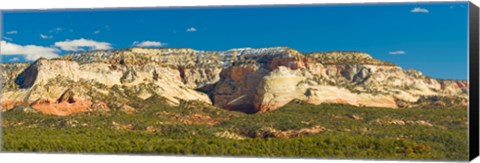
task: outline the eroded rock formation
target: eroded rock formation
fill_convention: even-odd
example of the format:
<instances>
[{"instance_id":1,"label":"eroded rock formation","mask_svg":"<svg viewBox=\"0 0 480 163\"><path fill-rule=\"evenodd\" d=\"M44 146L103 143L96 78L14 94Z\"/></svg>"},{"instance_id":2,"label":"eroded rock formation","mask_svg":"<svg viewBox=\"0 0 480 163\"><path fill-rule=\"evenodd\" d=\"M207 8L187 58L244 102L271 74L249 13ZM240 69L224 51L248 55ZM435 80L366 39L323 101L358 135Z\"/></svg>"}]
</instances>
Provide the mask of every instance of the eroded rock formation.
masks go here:
<instances>
[{"instance_id":1,"label":"eroded rock formation","mask_svg":"<svg viewBox=\"0 0 480 163\"><path fill-rule=\"evenodd\" d=\"M201 51L190 49L175 49L171 48L159 49L135 48L120 50L98 51L75 53L54 59L40 59L32 63L13 63L1 64L2 90L2 112L17 107L28 106L47 114L62 115L98 110L107 111L111 109L133 108L140 107L143 102L154 97L161 97L167 105L177 105L182 101L196 101L217 106L222 108L250 113L264 112L277 109L295 99L315 104L326 103L343 103L359 106L368 106L392 108L433 106L438 107L467 106L468 82L458 80L442 80L430 78L414 70L405 70L392 63L374 59L368 54L357 52L329 52L305 54L286 47L273 47L275 48L243 49L234 49L226 51Z\"/></svg>"}]
</instances>

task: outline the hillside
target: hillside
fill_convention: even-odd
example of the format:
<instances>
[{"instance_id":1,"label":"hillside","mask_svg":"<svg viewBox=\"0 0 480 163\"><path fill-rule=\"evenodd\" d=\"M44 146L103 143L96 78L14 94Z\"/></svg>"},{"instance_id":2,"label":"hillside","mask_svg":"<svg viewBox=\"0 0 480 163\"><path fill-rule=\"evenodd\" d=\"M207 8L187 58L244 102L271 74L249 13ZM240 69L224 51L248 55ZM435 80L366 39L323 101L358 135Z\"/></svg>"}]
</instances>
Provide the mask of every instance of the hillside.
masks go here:
<instances>
[{"instance_id":1,"label":"hillside","mask_svg":"<svg viewBox=\"0 0 480 163\"><path fill-rule=\"evenodd\" d=\"M245 114L196 103L182 103L176 108L150 101L147 106L132 113L125 113L121 111L112 111L108 113L89 112L79 113L74 116L64 116L44 115L33 110L12 110L2 114L2 151L15 152L32 152L126 154L182 155L209 156L278 157L374 159L464 160L468 159L467 122L467 109L432 108L414 109L396 109L361 107L338 104L325 104L315 105L297 101L293 101L280 109L260 114Z\"/></svg>"},{"instance_id":2,"label":"hillside","mask_svg":"<svg viewBox=\"0 0 480 163\"><path fill-rule=\"evenodd\" d=\"M75 53L54 59L42 58L32 63L9 63L0 65L2 81L2 151L17 152L44 152L185 155L212 156L289 157L387 159L466 160L468 143L467 95L468 85L466 81L433 79L415 70L405 70L393 63L375 59L366 53L356 52L320 52L304 54L288 47L253 49L247 48L222 51L203 51L191 49L157 49L137 48Z\"/></svg>"},{"instance_id":3,"label":"hillside","mask_svg":"<svg viewBox=\"0 0 480 163\"><path fill-rule=\"evenodd\" d=\"M288 47L274 47L253 49L247 48L222 51L205 51L183 48L164 48L160 49L138 48L74 53L55 59L41 58L31 64L21 63L1 64L2 90L1 105L3 111L19 108L34 109L46 114L65 116L77 113L94 111L107 112L113 110L135 111L143 106L143 102L153 97L161 97L168 105L177 106L184 101L194 101L226 109L249 113L268 112L279 108L296 99L312 104L339 103L360 106L395 108L426 107L461 107L467 105L468 81L432 79L415 70L404 70L393 63L377 60L365 53L357 52L324 52L304 54Z\"/></svg>"}]
</instances>

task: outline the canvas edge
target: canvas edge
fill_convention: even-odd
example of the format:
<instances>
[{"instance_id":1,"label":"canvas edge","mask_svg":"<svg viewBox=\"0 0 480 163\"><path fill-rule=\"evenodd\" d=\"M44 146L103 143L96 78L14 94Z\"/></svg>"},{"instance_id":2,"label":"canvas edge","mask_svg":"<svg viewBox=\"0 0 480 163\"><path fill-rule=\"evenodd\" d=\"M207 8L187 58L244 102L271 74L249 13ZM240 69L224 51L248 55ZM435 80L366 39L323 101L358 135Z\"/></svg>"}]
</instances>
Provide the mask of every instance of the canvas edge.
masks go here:
<instances>
[{"instance_id":1,"label":"canvas edge","mask_svg":"<svg viewBox=\"0 0 480 163\"><path fill-rule=\"evenodd\" d=\"M469 3L468 18L468 38L469 60L468 58L469 65L468 69L469 79L469 98L468 117L469 121L468 126L469 135L468 139L469 149L468 153L470 162L479 156L480 134L480 116L479 95L480 91L479 86L480 83L479 78L480 72L479 59L479 7L470 1ZM164 8L168 9L173 8L205 8L238 7L271 7L294 6L325 5L352 5L391 4L416 3L443 3L458 2L456 1L428 1L406 2L392 2L381 1L377 2L367 2L363 3L359 2L351 3L325 3L303 4L277 4L243 5L208 6L178 6L170 7L166 6L146 7L122 7L116 8L112 7L98 8L65 8L57 9L59 8L47 9L51 11L78 10L87 10L96 9L100 10L133 9L151 9ZM0 9L0 41L3 37L3 12L30 11L45 11L41 9ZM3 150L2 127L0 127L0 153L5 153ZM0 110L0 123L1 125L2 113ZM0 90L2 90L2 86L0 81ZM185 157L180 155L172 157ZM4 57L0 52L0 58ZM326 158L327 160L331 160L333 158ZM371 161L376 161L376 159L372 159ZM345 159L348 160L356 160L354 159ZM62 155L66 153L58 153ZM413 160L405 160L409 162ZM237 156L232 158L238 158ZM258 158L257 156L252 158ZM0 92L0 97L2 96Z\"/></svg>"},{"instance_id":2,"label":"canvas edge","mask_svg":"<svg viewBox=\"0 0 480 163\"><path fill-rule=\"evenodd\" d=\"M46 11L51 12L74 11L88 11L95 10L99 11L122 10L139 10L162 9L199 9L232 8L240 8L245 7L252 8L259 7L257 8L268 7L295 7L318 6L331 6L342 5L346 6L351 5L392 5L413 4L417 4L426 3L431 4L454 3L467 3L471 0L426 0L402 1L376 0L378 1L365 1L343 2L338 2L320 1L312 3L293 2L291 3L275 3L253 4L222 4L218 5L214 4L206 5L198 5L194 6L190 5L174 5L170 6L158 5L136 6L132 6L130 7L126 6L114 7L110 6L98 7L76 7L54 8L27 8L11 9L9 8L0 10L10 13L15 12L37 12Z\"/></svg>"},{"instance_id":3,"label":"canvas edge","mask_svg":"<svg viewBox=\"0 0 480 163\"><path fill-rule=\"evenodd\" d=\"M471 161L476 158L479 154L479 91L480 93L479 86L479 49L479 9L473 2L469 2L469 37L469 88L470 86L469 95L469 127L469 160Z\"/></svg>"},{"instance_id":4,"label":"canvas edge","mask_svg":"<svg viewBox=\"0 0 480 163\"><path fill-rule=\"evenodd\" d=\"M3 150L3 130L2 123L3 125L2 116L3 118L2 113L4 112L0 111L0 154ZM3 41L3 30L4 26L3 21L3 12L4 12L1 8L0 11L0 41ZM0 80L0 103L1 101L1 97L3 96L1 92L1 91L3 88L3 80ZM0 63L2 63L2 61L3 55L1 54L1 49L0 51ZM0 71L3 71L2 68L3 67L0 67ZM0 50L1 48L2 50L1 44L0 45Z\"/></svg>"}]
</instances>

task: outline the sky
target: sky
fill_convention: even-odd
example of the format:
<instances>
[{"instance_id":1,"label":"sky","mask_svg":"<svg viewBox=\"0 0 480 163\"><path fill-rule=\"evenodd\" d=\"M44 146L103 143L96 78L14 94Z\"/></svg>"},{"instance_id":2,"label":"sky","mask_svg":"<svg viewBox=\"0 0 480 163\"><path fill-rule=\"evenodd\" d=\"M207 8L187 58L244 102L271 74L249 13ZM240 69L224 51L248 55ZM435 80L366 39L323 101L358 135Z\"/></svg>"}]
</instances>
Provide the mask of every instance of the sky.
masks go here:
<instances>
[{"instance_id":1,"label":"sky","mask_svg":"<svg viewBox=\"0 0 480 163\"><path fill-rule=\"evenodd\" d=\"M54 10L2 11L3 25L1 35L2 40L0 46L1 62L32 62L40 57L53 58L77 51L116 49L135 47L191 48L199 50L224 50L247 47L256 48L286 46L302 52L329 51L358 51L368 53L374 58L395 63L405 69L415 69L430 77L446 79L467 79L468 45L468 2L440 3L424 3L362 4L322 5L270 6L162 8Z\"/></svg>"}]
</instances>

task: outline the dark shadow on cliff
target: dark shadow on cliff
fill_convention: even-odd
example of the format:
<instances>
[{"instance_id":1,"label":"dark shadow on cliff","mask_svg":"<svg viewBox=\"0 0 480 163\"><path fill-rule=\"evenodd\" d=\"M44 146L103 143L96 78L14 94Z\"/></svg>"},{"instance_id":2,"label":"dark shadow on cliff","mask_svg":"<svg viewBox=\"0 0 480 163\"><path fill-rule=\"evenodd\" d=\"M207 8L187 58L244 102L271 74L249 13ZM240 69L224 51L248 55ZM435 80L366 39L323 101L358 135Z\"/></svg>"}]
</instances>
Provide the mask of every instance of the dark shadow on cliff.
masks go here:
<instances>
[{"instance_id":1,"label":"dark shadow on cliff","mask_svg":"<svg viewBox=\"0 0 480 163\"><path fill-rule=\"evenodd\" d=\"M35 82L38 75L38 62L46 58L39 58L38 60L34 62L19 74L15 80L15 83L19 85L21 89L22 88L30 88Z\"/></svg>"}]
</instances>

